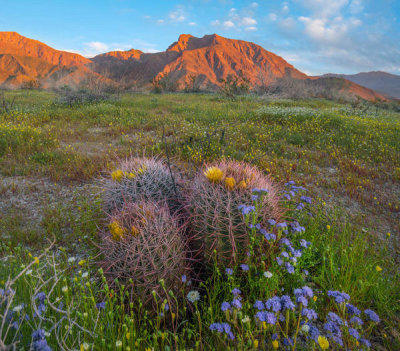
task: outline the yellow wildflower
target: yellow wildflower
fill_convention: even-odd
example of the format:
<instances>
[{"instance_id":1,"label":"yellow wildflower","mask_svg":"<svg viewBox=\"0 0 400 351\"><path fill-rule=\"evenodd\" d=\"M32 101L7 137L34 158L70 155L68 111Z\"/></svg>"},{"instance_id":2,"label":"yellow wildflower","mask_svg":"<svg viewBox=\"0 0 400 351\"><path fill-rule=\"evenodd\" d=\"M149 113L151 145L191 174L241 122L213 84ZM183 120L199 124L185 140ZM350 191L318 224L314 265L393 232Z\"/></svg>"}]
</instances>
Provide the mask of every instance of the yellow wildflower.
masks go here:
<instances>
[{"instance_id":1,"label":"yellow wildflower","mask_svg":"<svg viewBox=\"0 0 400 351\"><path fill-rule=\"evenodd\" d=\"M86 262L86 260L80 260L78 263L78 265L83 266Z\"/></svg>"},{"instance_id":2,"label":"yellow wildflower","mask_svg":"<svg viewBox=\"0 0 400 351\"><path fill-rule=\"evenodd\" d=\"M245 181L243 180L238 183L238 187L241 189L246 189L247 187L247 185Z\"/></svg>"},{"instance_id":3,"label":"yellow wildflower","mask_svg":"<svg viewBox=\"0 0 400 351\"><path fill-rule=\"evenodd\" d=\"M328 231L332 228L330 227L332 226L328 225L326 226Z\"/></svg>"},{"instance_id":4,"label":"yellow wildflower","mask_svg":"<svg viewBox=\"0 0 400 351\"><path fill-rule=\"evenodd\" d=\"M313 299L314 302L318 301L317 300L317 296L314 296Z\"/></svg>"},{"instance_id":5,"label":"yellow wildflower","mask_svg":"<svg viewBox=\"0 0 400 351\"><path fill-rule=\"evenodd\" d=\"M389 231L386 235L388 239L389 237L390 239L391 234Z\"/></svg>"},{"instance_id":6,"label":"yellow wildflower","mask_svg":"<svg viewBox=\"0 0 400 351\"><path fill-rule=\"evenodd\" d=\"M382 268L381 267L377 265L376 268L377 273L378 272L382 271Z\"/></svg>"},{"instance_id":7,"label":"yellow wildflower","mask_svg":"<svg viewBox=\"0 0 400 351\"><path fill-rule=\"evenodd\" d=\"M228 189L229 190L233 190L235 186L235 179L231 177L227 177L226 179L225 177L225 184Z\"/></svg>"},{"instance_id":8,"label":"yellow wildflower","mask_svg":"<svg viewBox=\"0 0 400 351\"><path fill-rule=\"evenodd\" d=\"M124 175L124 172L121 170L117 170L113 172L112 172L111 176L113 180L114 180L118 182L120 182Z\"/></svg>"},{"instance_id":9,"label":"yellow wildflower","mask_svg":"<svg viewBox=\"0 0 400 351\"><path fill-rule=\"evenodd\" d=\"M329 347L329 343L326 337L322 336L319 336L318 339L318 343L322 350L327 350Z\"/></svg>"},{"instance_id":10,"label":"yellow wildflower","mask_svg":"<svg viewBox=\"0 0 400 351\"><path fill-rule=\"evenodd\" d=\"M214 183L221 181L223 177L223 173L222 170L216 167L210 167L203 173L210 182L216 182Z\"/></svg>"},{"instance_id":11,"label":"yellow wildflower","mask_svg":"<svg viewBox=\"0 0 400 351\"><path fill-rule=\"evenodd\" d=\"M131 232L132 236L137 236L139 234L139 230L134 226L131 227Z\"/></svg>"},{"instance_id":12,"label":"yellow wildflower","mask_svg":"<svg viewBox=\"0 0 400 351\"><path fill-rule=\"evenodd\" d=\"M257 350L258 346L258 341L256 338L253 343L255 349L256 348Z\"/></svg>"},{"instance_id":13,"label":"yellow wildflower","mask_svg":"<svg viewBox=\"0 0 400 351\"><path fill-rule=\"evenodd\" d=\"M272 343L272 345L274 349L278 349L279 348L279 344L278 340L273 340Z\"/></svg>"},{"instance_id":14,"label":"yellow wildflower","mask_svg":"<svg viewBox=\"0 0 400 351\"><path fill-rule=\"evenodd\" d=\"M113 222L109 224L109 229L112 235L113 239L117 241L121 239L124 235L125 231L123 227L121 227L119 223L117 221L113 221Z\"/></svg>"},{"instance_id":15,"label":"yellow wildflower","mask_svg":"<svg viewBox=\"0 0 400 351\"><path fill-rule=\"evenodd\" d=\"M39 258L38 257L34 257L34 262L35 264L39 264Z\"/></svg>"}]
</instances>

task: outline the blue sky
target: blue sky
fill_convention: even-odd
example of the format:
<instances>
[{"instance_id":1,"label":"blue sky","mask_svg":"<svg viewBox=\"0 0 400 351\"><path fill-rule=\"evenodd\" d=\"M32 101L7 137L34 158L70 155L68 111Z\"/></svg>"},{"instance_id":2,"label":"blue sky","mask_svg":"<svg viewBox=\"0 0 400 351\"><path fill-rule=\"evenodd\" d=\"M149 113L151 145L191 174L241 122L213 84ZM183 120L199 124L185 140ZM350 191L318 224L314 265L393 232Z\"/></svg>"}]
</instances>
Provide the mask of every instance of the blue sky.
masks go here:
<instances>
[{"instance_id":1,"label":"blue sky","mask_svg":"<svg viewBox=\"0 0 400 351\"><path fill-rule=\"evenodd\" d=\"M291 0L285 1L269 0L247 1L222 0L148 1L122 0L13 0L0 0L0 31L16 31L25 36L39 40L57 49L73 51L90 57L102 52L119 49L126 50L132 48L153 52L164 50L183 33L201 36L214 33L231 38L252 41L283 57L297 68L309 74L336 73L354 73L362 71L379 70L400 74L400 0Z\"/></svg>"}]
</instances>

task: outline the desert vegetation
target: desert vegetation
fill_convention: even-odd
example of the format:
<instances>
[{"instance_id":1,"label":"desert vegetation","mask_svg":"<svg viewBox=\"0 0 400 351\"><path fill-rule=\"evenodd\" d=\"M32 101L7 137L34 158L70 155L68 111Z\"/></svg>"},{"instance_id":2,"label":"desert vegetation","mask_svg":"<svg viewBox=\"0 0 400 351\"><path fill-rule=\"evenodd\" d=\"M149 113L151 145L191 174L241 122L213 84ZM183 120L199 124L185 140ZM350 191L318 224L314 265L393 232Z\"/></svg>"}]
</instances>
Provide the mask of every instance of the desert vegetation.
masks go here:
<instances>
[{"instance_id":1,"label":"desert vegetation","mask_svg":"<svg viewBox=\"0 0 400 351\"><path fill-rule=\"evenodd\" d=\"M400 221L400 117L395 103L314 99L248 95L247 89L231 95L232 80L225 82L229 93L209 94L189 93L198 86L194 78L184 93L146 94L24 90L4 91L0 112L0 350L197 350L220 349L243 350L270 349L285 350L400 349L400 291L398 265Z\"/></svg>"}]
</instances>

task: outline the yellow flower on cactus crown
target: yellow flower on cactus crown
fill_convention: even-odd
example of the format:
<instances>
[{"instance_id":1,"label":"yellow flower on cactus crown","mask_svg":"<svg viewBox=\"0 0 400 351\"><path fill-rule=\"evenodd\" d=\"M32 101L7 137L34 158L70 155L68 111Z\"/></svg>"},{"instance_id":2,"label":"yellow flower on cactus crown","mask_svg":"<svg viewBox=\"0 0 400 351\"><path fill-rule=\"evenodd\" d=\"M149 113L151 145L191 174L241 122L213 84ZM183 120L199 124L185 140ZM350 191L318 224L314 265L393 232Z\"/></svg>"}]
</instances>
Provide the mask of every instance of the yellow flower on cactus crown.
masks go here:
<instances>
[{"instance_id":1,"label":"yellow flower on cactus crown","mask_svg":"<svg viewBox=\"0 0 400 351\"><path fill-rule=\"evenodd\" d=\"M216 182L214 183L221 181L223 177L223 173L222 170L216 167L208 167L204 173L204 174L209 181L212 182Z\"/></svg>"},{"instance_id":2,"label":"yellow flower on cactus crown","mask_svg":"<svg viewBox=\"0 0 400 351\"><path fill-rule=\"evenodd\" d=\"M319 336L318 339L318 343L322 350L327 350L329 347L329 343L326 337L322 336Z\"/></svg>"},{"instance_id":3,"label":"yellow flower on cactus crown","mask_svg":"<svg viewBox=\"0 0 400 351\"><path fill-rule=\"evenodd\" d=\"M123 177L124 176L124 172L121 170L119 169L115 171L111 174L112 179L119 182Z\"/></svg>"},{"instance_id":4,"label":"yellow flower on cactus crown","mask_svg":"<svg viewBox=\"0 0 400 351\"><path fill-rule=\"evenodd\" d=\"M230 190L233 190L235 186L236 181L235 180L233 177L229 177L225 178L225 183L226 187Z\"/></svg>"},{"instance_id":5,"label":"yellow flower on cactus crown","mask_svg":"<svg viewBox=\"0 0 400 351\"><path fill-rule=\"evenodd\" d=\"M131 232L132 236L137 236L139 233L138 227L137 229L135 226L132 226L131 228Z\"/></svg>"},{"instance_id":6,"label":"yellow flower on cactus crown","mask_svg":"<svg viewBox=\"0 0 400 351\"><path fill-rule=\"evenodd\" d=\"M242 189L246 189L247 187L247 185L245 181L243 180L238 183L238 188Z\"/></svg>"},{"instance_id":7,"label":"yellow flower on cactus crown","mask_svg":"<svg viewBox=\"0 0 400 351\"><path fill-rule=\"evenodd\" d=\"M117 221L113 221L113 222L109 224L109 229L112 235L112 238L117 241L121 239L124 236L125 232L124 228L120 226L120 225Z\"/></svg>"}]
</instances>

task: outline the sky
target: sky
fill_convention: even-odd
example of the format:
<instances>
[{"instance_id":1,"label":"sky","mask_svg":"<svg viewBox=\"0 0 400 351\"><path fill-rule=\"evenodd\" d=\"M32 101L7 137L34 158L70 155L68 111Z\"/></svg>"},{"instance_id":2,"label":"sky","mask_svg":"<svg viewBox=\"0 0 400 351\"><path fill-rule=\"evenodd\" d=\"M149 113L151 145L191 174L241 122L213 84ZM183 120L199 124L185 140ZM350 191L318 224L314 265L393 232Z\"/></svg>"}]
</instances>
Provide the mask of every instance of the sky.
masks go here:
<instances>
[{"instance_id":1,"label":"sky","mask_svg":"<svg viewBox=\"0 0 400 351\"><path fill-rule=\"evenodd\" d=\"M349 74L377 70L400 74L400 0L289 0L285 1L269 0L248 1L222 0L157 0L147 1L125 0L0 0L0 31L15 31L27 37L39 40L57 49L77 52L88 57L111 50L125 50L133 48L148 52L164 51L183 33L199 37L215 33L228 38L251 41L280 56L305 73L315 75L332 72Z\"/></svg>"}]
</instances>

